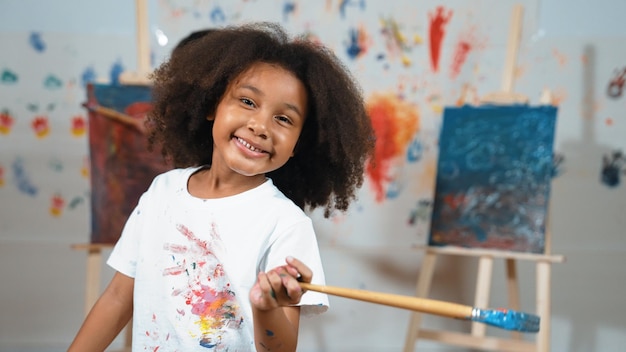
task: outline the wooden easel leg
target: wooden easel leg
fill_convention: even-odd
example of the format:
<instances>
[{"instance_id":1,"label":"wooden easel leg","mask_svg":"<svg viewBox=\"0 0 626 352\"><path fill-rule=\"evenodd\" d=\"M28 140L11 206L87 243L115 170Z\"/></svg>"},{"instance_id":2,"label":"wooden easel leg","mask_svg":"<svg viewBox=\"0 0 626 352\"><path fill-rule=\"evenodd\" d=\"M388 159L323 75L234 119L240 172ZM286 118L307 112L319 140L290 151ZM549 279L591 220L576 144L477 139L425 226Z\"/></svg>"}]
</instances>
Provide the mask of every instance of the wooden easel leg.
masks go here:
<instances>
[{"instance_id":1,"label":"wooden easel leg","mask_svg":"<svg viewBox=\"0 0 626 352\"><path fill-rule=\"evenodd\" d=\"M436 254L430 251L426 251L425 255L422 261L420 272L416 288L416 296L424 298L428 296L436 262ZM415 347L415 343L418 337L421 323L421 313L417 312L412 312L408 330L403 351L406 352L412 352Z\"/></svg>"},{"instance_id":2,"label":"wooden easel leg","mask_svg":"<svg viewBox=\"0 0 626 352\"><path fill-rule=\"evenodd\" d=\"M479 264L478 268L477 281L474 306L477 307L488 307L489 303L493 269L493 258L488 256L481 256L479 259ZM471 328L471 335L478 337L484 337L486 332L486 325L481 323L473 322Z\"/></svg>"},{"instance_id":3,"label":"wooden easel leg","mask_svg":"<svg viewBox=\"0 0 626 352\"><path fill-rule=\"evenodd\" d=\"M546 352L550 351L551 321L551 263L545 261L541 261L536 264L537 276L537 281L536 285L537 289L537 312L541 319L540 328L537 338L537 352Z\"/></svg>"},{"instance_id":4,"label":"wooden easel leg","mask_svg":"<svg viewBox=\"0 0 626 352\"><path fill-rule=\"evenodd\" d=\"M101 262L102 254L100 248L93 248L88 250L87 257L86 279L85 296L85 315L87 315L97 300L100 294L100 280Z\"/></svg>"},{"instance_id":5,"label":"wooden easel leg","mask_svg":"<svg viewBox=\"0 0 626 352\"><path fill-rule=\"evenodd\" d=\"M517 276L516 263L515 259L507 258L506 261L506 273L508 296L508 304L510 309L515 310L520 310L519 285ZM511 335L513 339L521 339L522 337L521 333L517 332L512 332Z\"/></svg>"}]
</instances>

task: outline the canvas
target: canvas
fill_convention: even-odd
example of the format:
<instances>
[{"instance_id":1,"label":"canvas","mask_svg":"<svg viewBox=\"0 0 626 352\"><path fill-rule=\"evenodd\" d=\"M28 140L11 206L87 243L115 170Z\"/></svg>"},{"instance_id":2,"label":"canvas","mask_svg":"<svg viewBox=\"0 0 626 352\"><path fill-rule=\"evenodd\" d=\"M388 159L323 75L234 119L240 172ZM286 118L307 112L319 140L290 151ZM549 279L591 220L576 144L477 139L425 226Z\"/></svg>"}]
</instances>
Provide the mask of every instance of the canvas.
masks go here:
<instances>
[{"instance_id":1,"label":"canvas","mask_svg":"<svg viewBox=\"0 0 626 352\"><path fill-rule=\"evenodd\" d=\"M545 229L548 212L548 204L553 167L553 146L557 112L557 108L550 106L533 107L525 105L512 106L478 106L449 107L445 109L440 134L435 193L429 241L429 245L452 245L474 248L484 248L522 252L543 253L545 244Z\"/></svg>"},{"instance_id":2,"label":"canvas","mask_svg":"<svg viewBox=\"0 0 626 352\"><path fill-rule=\"evenodd\" d=\"M159 148L149 152L146 133L136 126L143 126L143 122L151 106L151 92L149 86L112 85L90 84L87 88L88 100L85 105L89 111L89 137L91 184L91 242L113 244L117 242L126 221L142 194L149 186L154 177L170 168L161 155ZM122 113L127 118L132 118L136 124L114 118L101 110Z\"/></svg>"}]
</instances>

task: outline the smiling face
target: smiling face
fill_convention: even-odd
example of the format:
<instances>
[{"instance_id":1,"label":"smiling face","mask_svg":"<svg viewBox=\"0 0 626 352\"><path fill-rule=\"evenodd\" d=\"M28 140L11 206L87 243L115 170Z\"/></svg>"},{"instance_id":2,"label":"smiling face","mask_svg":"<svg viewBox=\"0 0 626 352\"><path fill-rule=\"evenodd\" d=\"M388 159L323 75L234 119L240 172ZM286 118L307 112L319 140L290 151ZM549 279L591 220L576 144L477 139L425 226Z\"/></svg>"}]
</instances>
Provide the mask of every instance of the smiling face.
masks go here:
<instances>
[{"instance_id":1,"label":"smiling face","mask_svg":"<svg viewBox=\"0 0 626 352\"><path fill-rule=\"evenodd\" d=\"M245 176L262 176L283 166L292 155L306 119L307 96L304 84L290 72L278 66L265 63L258 63L246 70L229 85L216 109L214 120L213 130L214 148L211 169L223 175L234 173Z\"/></svg>"}]
</instances>

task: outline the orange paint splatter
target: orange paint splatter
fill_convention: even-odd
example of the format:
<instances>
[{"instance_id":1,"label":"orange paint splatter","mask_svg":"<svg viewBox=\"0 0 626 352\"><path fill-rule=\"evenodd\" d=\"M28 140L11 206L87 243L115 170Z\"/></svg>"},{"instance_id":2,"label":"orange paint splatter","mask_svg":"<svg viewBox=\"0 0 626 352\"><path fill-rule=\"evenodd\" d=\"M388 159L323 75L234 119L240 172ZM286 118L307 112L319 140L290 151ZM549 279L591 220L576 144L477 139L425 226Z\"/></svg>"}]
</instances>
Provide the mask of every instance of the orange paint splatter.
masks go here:
<instances>
[{"instance_id":1,"label":"orange paint splatter","mask_svg":"<svg viewBox=\"0 0 626 352\"><path fill-rule=\"evenodd\" d=\"M83 160L83 162L80 170L81 176L85 178L89 178L90 176L90 160L88 157L84 157Z\"/></svg>"},{"instance_id":2,"label":"orange paint splatter","mask_svg":"<svg viewBox=\"0 0 626 352\"><path fill-rule=\"evenodd\" d=\"M369 100L367 104L367 109L372 122L376 137L376 143L374 155L366 170L367 174L372 182L376 199L379 202L383 200L385 196L385 186L392 179L389 175L389 170L393 159L403 155L419 128L419 117L417 109L415 106L399 99L396 95L390 94L375 94Z\"/></svg>"},{"instance_id":3,"label":"orange paint splatter","mask_svg":"<svg viewBox=\"0 0 626 352\"><path fill-rule=\"evenodd\" d=\"M446 10L444 6L438 6L434 13L428 13L429 21L429 31L431 67L434 72L438 72L439 66L439 60L442 47L442 42L445 35L445 27L452 17L453 11L449 8L447 12L443 12Z\"/></svg>"}]
</instances>

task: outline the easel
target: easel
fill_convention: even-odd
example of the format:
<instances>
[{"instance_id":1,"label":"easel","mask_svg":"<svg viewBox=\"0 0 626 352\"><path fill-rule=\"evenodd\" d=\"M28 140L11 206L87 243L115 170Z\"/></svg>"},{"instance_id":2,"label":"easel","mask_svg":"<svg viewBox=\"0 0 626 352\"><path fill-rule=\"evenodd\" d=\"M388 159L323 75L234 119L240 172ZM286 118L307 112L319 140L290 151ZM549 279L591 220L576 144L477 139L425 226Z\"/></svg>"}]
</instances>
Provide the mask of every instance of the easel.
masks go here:
<instances>
[{"instance_id":1,"label":"easel","mask_svg":"<svg viewBox=\"0 0 626 352\"><path fill-rule=\"evenodd\" d=\"M481 308L489 308L489 301L494 259L504 259L506 266L506 278L508 294L508 308L518 311L520 304L516 260L528 260L536 263L536 310L541 319L541 325L535 342L524 341L519 332L513 332L511 338L507 339L486 336L486 325L472 322L470 334L449 331L420 329L421 313L412 312L403 352L412 352L418 339L432 340L442 343L484 350L507 351L529 351L546 352L550 350L551 280L551 263L562 263L566 259L561 255L552 255L550 245L550 231L546 228L545 239L545 249L543 254L539 254L471 248L425 246L425 253L422 263L416 289L416 297L428 297L437 258L441 255L454 255L478 258L478 272L473 306ZM527 103L529 98L512 92L517 54L520 40L523 9L521 5L516 5L513 10L507 47L507 53L501 91L487 95L481 102L492 104L504 104ZM544 91L541 98L541 104L551 104L549 92Z\"/></svg>"},{"instance_id":2,"label":"easel","mask_svg":"<svg viewBox=\"0 0 626 352\"><path fill-rule=\"evenodd\" d=\"M112 249L113 244L98 244L93 243L89 244L75 244L71 246L71 249L76 250L85 250L87 253L85 296L84 306L85 316L87 315L101 294L101 288L100 284L101 280L102 252L105 250ZM124 328L124 343L122 351L131 351L132 335L132 321Z\"/></svg>"},{"instance_id":3,"label":"easel","mask_svg":"<svg viewBox=\"0 0 626 352\"><path fill-rule=\"evenodd\" d=\"M151 71L150 66L150 50L148 30L148 19L147 0L135 0L136 14L136 18L137 62L138 60L137 72L126 71L121 74L120 79L120 84L135 85L149 85L150 81L148 77ZM108 249L112 249L113 244L99 244L92 243L88 244L75 244L70 247L74 250L83 250L87 251L86 279L84 308L87 315L99 297L101 292L100 282L101 278L102 251ZM130 117L116 111L100 107L98 112L107 117L136 127L136 122ZM132 343L132 319L124 329L124 347L122 351L130 351Z\"/></svg>"}]
</instances>

